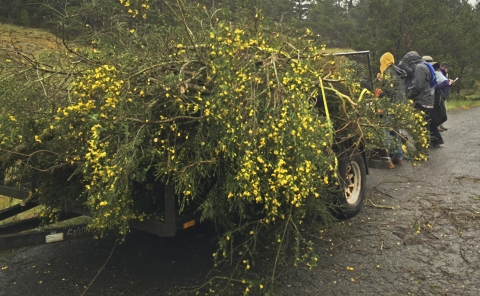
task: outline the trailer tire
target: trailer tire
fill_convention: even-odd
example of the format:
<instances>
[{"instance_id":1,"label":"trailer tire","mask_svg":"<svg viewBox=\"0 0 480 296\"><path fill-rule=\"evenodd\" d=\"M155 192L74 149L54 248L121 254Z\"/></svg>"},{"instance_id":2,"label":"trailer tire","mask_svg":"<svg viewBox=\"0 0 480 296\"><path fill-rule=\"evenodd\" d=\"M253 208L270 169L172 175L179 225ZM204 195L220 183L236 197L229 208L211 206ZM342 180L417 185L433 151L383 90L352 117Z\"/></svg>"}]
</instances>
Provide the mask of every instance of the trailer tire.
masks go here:
<instances>
[{"instance_id":1,"label":"trailer tire","mask_svg":"<svg viewBox=\"0 0 480 296\"><path fill-rule=\"evenodd\" d=\"M338 197L339 211L336 211L339 218L347 219L356 216L361 210L363 206L366 194L366 165L361 153L351 153L347 152L339 161L338 170L338 177L339 175L341 193Z\"/></svg>"}]
</instances>

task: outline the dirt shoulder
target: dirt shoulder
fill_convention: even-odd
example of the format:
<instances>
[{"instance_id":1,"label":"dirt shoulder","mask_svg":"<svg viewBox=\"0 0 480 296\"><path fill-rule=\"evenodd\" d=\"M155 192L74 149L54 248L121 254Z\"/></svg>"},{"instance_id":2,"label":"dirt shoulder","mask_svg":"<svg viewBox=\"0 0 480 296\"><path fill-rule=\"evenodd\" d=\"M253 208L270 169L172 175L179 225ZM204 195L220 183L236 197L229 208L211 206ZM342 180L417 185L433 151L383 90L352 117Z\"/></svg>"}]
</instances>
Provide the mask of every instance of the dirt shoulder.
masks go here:
<instances>
[{"instance_id":1,"label":"dirt shoulder","mask_svg":"<svg viewBox=\"0 0 480 296\"><path fill-rule=\"evenodd\" d=\"M480 238L477 234L480 228L480 132L477 119L480 114L480 107L467 110L451 111L446 126L450 129L443 133L445 144L443 148L430 149L430 161L414 167L407 160L404 165L391 170L371 170L368 179L368 199L363 210L357 217L341 223L341 236L322 230L310 233L311 239L317 241L321 256L320 263L313 271L298 270L295 274L279 280L276 289L276 295L480 295ZM47 245L0 253L0 295L81 295L94 277L98 276L85 295L169 295L180 287L200 285L212 267L211 255L216 247L212 228L202 226L184 232L173 238L162 238L142 233L132 233L125 244L117 246L113 249L115 238L100 240L83 240ZM230 295L240 295L235 289ZM261 294L259 289L254 295Z\"/></svg>"}]
</instances>

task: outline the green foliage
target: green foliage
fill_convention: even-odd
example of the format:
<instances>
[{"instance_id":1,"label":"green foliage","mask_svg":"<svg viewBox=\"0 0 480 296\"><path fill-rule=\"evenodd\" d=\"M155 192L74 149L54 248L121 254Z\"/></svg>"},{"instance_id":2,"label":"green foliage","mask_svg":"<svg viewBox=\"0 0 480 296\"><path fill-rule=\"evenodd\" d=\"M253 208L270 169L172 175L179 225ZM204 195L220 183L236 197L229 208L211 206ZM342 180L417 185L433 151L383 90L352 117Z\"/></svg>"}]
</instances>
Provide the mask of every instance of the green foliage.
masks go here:
<instances>
[{"instance_id":1,"label":"green foliage","mask_svg":"<svg viewBox=\"0 0 480 296\"><path fill-rule=\"evenodd\" d=\"M339 47L346 47L345 37L346 33L352 28L352 23L347 17L347 12L346 8L335 4L338 1L330 0L326 0L324 1L319 1L314 5L312 7L308 15L308 19L305 20L305 25L312 29L314 33L319 34L323 44L327 44L328 46Z\"/></svg>"}]
</instances>

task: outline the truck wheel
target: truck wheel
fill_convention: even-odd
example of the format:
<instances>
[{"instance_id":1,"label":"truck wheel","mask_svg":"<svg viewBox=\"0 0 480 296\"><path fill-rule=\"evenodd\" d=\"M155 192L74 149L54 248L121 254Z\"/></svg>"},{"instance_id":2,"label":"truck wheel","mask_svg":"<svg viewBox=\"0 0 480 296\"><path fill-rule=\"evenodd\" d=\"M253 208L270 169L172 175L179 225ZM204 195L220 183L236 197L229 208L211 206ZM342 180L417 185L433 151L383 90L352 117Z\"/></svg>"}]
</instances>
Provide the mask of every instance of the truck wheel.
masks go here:
<instances>
[{"instance_id":1,"label":"truck wheel","mask_svg":"<svg viewBox=\"0 0 480 296\"><path fill-rule=\"evenodd\" d=\"M363 205L366 194L365 184L366 180L366 169L364 159L360 153L356 153L352 154L348 153L339 161L338 173L339 175L342 193L338 198L340 208L338 213L340 218L351 218L359 213Z\"/></svg>"}]
</instances>

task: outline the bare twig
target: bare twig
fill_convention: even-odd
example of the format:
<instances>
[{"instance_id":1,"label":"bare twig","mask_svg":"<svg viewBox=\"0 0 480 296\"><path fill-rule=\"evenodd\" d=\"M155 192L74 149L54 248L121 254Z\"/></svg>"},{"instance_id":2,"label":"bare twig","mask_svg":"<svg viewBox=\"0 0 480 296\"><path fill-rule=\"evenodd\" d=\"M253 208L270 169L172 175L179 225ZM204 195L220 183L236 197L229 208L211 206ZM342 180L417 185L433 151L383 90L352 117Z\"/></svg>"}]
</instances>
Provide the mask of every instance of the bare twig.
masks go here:
<instances>
[{"instance_id":1,"label":"bare twig","mask_svg":"<svg viewBox=\"0 0 480 296\"><path fill-rule=\"evenodd\" d=\"M7 153L14 154L30 158L34 155L38 153L40 153L44 152L53 154L58 156L59 154L50 150L38 150L29 154L25 154L18 152L9 150L1 149L0 147L0 151L6 152Z\"/></svg>"},{"instance_id":2,"label":"bare twig","mask_svg":"<svg viewBox=\"0 0 480 296\"><path fill-rule=\"evenodd\" d=\"M213 160L208 160L195 162L190 164L186 166L180 171L177 173L181 174L184 173L187 169L196 165L208 163L215 163L216 161L216 159L211 159Z\"/></svg>"},{"instance_id":3,"label":"bare twig","mask_svg":"<svg viewBox=\"0 0 480 296\"><path fill-rule=\"evenodd\" d=\"M71 164L66 162L55 165L52 166L46 169L40 169L33 166L29 164L27 163L29 162L24 163L22 162L23 165L25 165L25 167L28 167L34 170L41 172L52 172L57 169L70 165Z\"/></svg>"},{"instance_id":4,"label":"bare twig","mask_svg":"<svg viewBox=\"0 0 480 296\"><path fill-rule=\"evenodd\" d=\"M155 124L162 124L172 122L177 120L186 119L196 120L200 120L203 116L196 117L190 116L178 116L169 119L157 121L144 120L140 120L140 119L124 117L123 119L129 121L137 122L145 124L150 124L148 125Z\"/></svg>"},{"instance_id":5,"label":"bare twig","mask_svg":"<svg viewBox=\"0 0 480 296\"><path fill-rule=\"evenodd\" d=\"M289 217L286 219L288 219L286 224L285 222L285 226L280 243L278 247L277 252L275 258L274 266L273 268L271 280L271 285L273 285L275 278L275 274L280 254L281 247L284 243L286 233L289 226L289 223L293 221L291 221L292 209L293 209L291 205L290 210Z\"/></svg>"},{"instance_id":6,"label":"bare twig","mask_svg":"<svg viewBox=\"0 0 480 296\"><path fill-rule=\"evenodd\" d=\"M81 295L82 296L86 295L87 292L91 286L92 285L103 270L111 258L114 252L119 240L119 238L118 240L119 234L117 234L117 237L114 244L112 249L108 257L103 265L92 280L86 288Z\"/></svg>"},{"instance_id":7,"label":"bare twig","mask_svg":"<svg viewBox=\"0 0 480 296\"><path fill-rule=\"evenodd\" d=\"M394 210L394 207L392 206L382 206L374 204L369 198L369 201L372 205L373 206L377 208L389 209Z\"/></svg>"},{"instance_id":8,"label":"bare twig","mask_svg":"<svg viewBox=\"0 0 480 296\"><path fill-rule=\"evenodd\" d=\"M184 287L180 287L181 291L177 294L180 295L185 293L189 293L193 292L198 291L211 283L216 280L224 280L237 282L241 283L243 281L227 277L219 276L214 276L206 282L201 285L194 287L190 288ZM186 290L189 289L191 290Z\"/></svg>"},{"instance_id":9,"label":"bare twig","mask_svg":"<svg viewBox=\"0 0 480 296\"><path fill-rule=\"evenodd\" d=\"M379 193L380 193L391 198L394 198L394 196L388 194L382 191L377 188L378 184L376 185L375 186L374 184L373 189Z\"/></svg>"},{"instance_id":10,"label":"bare twig","mask_svg":"<svg viewBox=\"0 0 480 296\"><path fill-rule=\"evenodd\" d=\"M67 44L66 36L65 31L65 22L68 17L69 16L65 16L62 20L61 22L62 30L62 42L66 50L72 54L76 55L77 56L81 59L91 64L96 64L98 63L78 53L70 48Z\"/></svg>"},{"instance_id":11,"label":"bare twig","mask_svg":"<svg viewBox=\"0 0 480 296\"><path fill-rule=\"evenodd\" d=\"M309 233L306 233L306 235L316 239L319 240L327 242L331 242L331 240L326 239L313 235Z\"/></svg>"},{"instance_id":12,"label":"bare twig","mask_svg":"<svg viewBox=\"0 0 480 296\"><path fill-rule=\"evenodd\" d=\"M44 78L41 78L40 75L38 68L36 72L37 72L37 74L38 80L37 80L41 85L44 92L45 97L48 97L48 95L47 91L43 82Z\"/></svg>"},{"instance_id":13,"label":"bare twig","mask_svg":"<svg viewBox=\"0 0 480 296\"><path fill-rule=\"evenodd\" d=\"M138 71L134 73L130 76L130 80L133 77L137 76L147 71L154 69L154 68L168 65L185 63L198 62L200 62L200 60L183 60L181 61L173 61L160 63L152 65L144 69Z\"/></svg>"}]
</instances>

